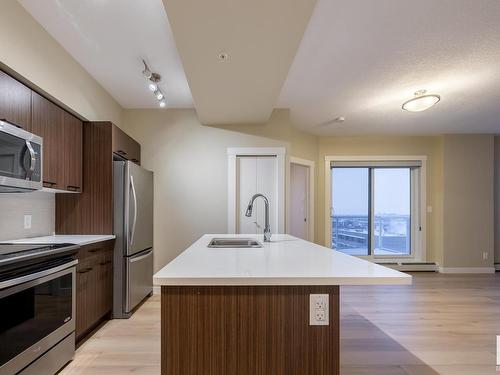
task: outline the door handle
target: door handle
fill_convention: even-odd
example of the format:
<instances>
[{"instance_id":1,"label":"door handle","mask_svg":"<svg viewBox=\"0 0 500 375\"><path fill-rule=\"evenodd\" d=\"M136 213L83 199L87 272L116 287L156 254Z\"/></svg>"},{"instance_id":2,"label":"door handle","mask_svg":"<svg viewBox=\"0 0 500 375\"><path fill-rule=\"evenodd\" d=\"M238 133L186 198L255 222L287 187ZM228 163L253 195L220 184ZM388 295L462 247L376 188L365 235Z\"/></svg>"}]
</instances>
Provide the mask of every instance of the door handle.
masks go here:
<instances>
[{"instance_id":1,"label":"door handle","mask_svg":"<svg viewBox=\"0 0 500 375\"><path fill-rule=\"evenodd\" d=\"M130 183L133 199L134 206L134 210L133 221L131 227L131 231L129 235L129 244L130 248L132 246L135 230L137 218L137 199L134 181L132 174L130 177Z\"/></svg>"},{"instance_id":2,"label":"door handle","mask_svg":"<svg viewBox=\"0 0 500 375\"><path fill-rule=\"evenodd\" d=\"M33 173L35 169L36 163L36 154L32 146L30 141L26 140L26 146L30 154L30 166L28 171L26 175L26 179L29 180L31 180Z\"/></svg>"}]
</instances>

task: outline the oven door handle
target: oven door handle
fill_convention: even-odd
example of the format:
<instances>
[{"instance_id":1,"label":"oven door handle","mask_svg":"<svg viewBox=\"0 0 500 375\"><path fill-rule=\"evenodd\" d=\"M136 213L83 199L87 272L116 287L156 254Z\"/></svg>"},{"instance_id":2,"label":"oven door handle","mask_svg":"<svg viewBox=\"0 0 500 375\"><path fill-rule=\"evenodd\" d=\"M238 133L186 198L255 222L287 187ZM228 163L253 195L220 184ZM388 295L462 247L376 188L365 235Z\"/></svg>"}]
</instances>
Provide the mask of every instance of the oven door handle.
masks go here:
<instances>
[{"instance_id":1,"label":"oven door handle","mask_svg":"<svg viewBox=\"0 0 500 375\"><path fill-rule=\"evenodd\" d=\"M0 290L10 287L25 283L31 281L53 274L71 267L77 264L79 260L74 260L52 268L16 278L0 282Z\"/></svg>"}]
</instances>

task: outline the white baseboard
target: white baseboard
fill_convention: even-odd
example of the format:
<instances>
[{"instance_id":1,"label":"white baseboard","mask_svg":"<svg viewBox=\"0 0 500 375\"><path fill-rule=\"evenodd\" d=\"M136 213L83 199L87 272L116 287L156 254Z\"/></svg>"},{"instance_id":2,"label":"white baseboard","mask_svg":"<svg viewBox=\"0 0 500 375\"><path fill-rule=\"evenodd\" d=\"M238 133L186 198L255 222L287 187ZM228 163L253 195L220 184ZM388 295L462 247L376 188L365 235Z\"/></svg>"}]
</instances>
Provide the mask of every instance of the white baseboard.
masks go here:
<instances>
[{"instance_id":1,"label":"white baseboard","mask_svg":"<svg viewBox=\"0 0 500 375\"><path fill-rule=\"evenodd\" d=\"M389 268L404 272L421 271L431 272L435 272L437 271L437 267L436 265L431 263L427 264L415 264L408 263L404 264L381 264Z\"/></svg>"},{"instance_id":2,"label":"white baseboard","mask_svg":"<svg viewBox=\"0 0 500 375\"><path fill-rule=\"evenodd\" d=\"M439 272L442 273L450 273L456 274L460 273L465 274L484 274L495 273L495 267L439 267Z\"/></svg>"},{"instance_id":3,"label":"white baseboard","mask_svg":"<svg viewBox=\"0 0 500 375\"><path fill-rule=\"evenodd\" d=\"M153 286L153 295L157 295L161 294L161 287L159 286Z\"/></svg>"}]
</instances>

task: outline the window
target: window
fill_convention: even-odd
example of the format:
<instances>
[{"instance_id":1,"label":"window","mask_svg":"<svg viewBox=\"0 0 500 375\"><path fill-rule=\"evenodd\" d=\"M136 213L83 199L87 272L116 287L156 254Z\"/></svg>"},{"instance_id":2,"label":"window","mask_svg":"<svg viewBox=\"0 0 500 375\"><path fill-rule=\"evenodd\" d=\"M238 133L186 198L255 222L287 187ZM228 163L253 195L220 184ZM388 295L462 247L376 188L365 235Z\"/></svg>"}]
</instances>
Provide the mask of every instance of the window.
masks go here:
<instances>
[{"instance_id":1,"label":"window","mask_svg":"<svg viewBox=\"0 0 500 375\"><path fill-rule=\"evenodd\" d=\"M421 162L343 162L331 162L331 248L351 255L375 258L391 258L414 257L418 251L419 242L419 234L422 228L420 220L420 184Z\"/></svg>"}]
</instances>

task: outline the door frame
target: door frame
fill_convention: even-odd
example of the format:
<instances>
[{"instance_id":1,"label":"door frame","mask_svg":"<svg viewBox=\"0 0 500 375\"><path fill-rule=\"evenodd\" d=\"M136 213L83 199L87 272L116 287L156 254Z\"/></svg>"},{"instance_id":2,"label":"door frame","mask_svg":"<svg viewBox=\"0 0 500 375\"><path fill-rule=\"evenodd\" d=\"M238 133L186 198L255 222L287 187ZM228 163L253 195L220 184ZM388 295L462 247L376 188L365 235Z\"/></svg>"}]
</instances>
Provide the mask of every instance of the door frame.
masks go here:
<instances>
[{"instance_id":1,"label":"door frame","mask_svg":"<svg viewBox=\"0 0 500 375\"><path fill-rule=\"evenodd\" d=\"M227 215L228 219L227 224L227 234L236 234L237 220L236 212L237 202L237 157L242 156L275 156L277 164L276 187L277 185L277 197L278 229L270 228L277 233L285 233L285 165L286 147L227 147L228 167L228 198Z\"/></svg>"},{"instance_id":2,"label":"door frame","mask_svg":"<svg viewBox=\"0 0 500 375\"><path fill-rule=\"evenodd\" d=\"M338 161L368 162L379 161L421 161L420 174L418 180L420 195L418 200L419 208L419 217L421 229L418 238L415 238L415 247L413 256L407 258L407 261L426 262L426 216L427 211L426 200L427 187L426 180L426 173L427 155L386 155L364 156L335 156L329 155L325 156L324 171L324 203L324 232L325 236L324 241L324 246L332 248L331 237L331 221L332 207L331 196L332 192L331 179L331 162ZM377 257L364 257L375 262L382 262L401 261L401 258ZM417 234L412 232L412 235Z\"/></svg>"},{"instance_id":3,"label":"door frame","mask_svg":"<svg viewBox=\"0 0 500 375\"><path fill-rule=\"evenodd\" d=\"M308 195L308 227L307 240L314 243L315 237L315 229L314 216L315 212L314 208L315 176L315 162L313 161L296 157L290 156L288 165L287 166L286 190L287 198L287 211L286 232L289 233L291 220L290 221L291 203L290 193L291 185L291 165L294 164L303 166L308 167L309 172Z\"/></svg>"}]
</instances>

